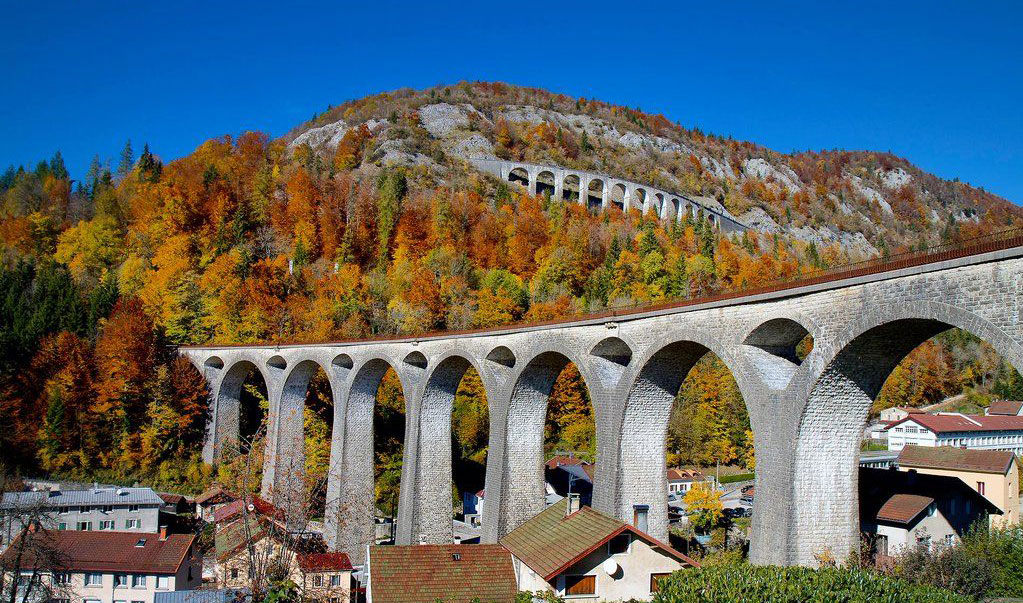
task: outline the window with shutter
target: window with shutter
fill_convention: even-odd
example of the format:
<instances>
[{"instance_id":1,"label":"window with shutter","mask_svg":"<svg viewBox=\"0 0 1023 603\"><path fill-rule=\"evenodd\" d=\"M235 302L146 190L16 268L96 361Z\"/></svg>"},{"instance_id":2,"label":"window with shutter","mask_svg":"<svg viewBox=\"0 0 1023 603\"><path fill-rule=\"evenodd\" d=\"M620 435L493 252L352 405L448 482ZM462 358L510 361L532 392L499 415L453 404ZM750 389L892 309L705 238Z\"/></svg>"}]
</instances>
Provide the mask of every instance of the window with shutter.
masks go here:
<instances>
[{"instance_id":1,"label":"window with shutter","mask_svg":"<svg viewBox=\"0 0 1023 603\"><path fill-rule=\"evenodd\" d=\"M650 592L653 593L659 592L660 588L660 581L669 576L669 573L652 573L650 576Z\"/></svg>"},{"instance_id":2,"label":"window with shutter","mask_svg":"<svg viewBox=\"0 0 1023 603\"><path fill-rule=\"evenodd\" d=\"M564 591L566 597L577 596L585 596L594 595L596 586L594 575L567 575L565 578L565 587Z\"/></svg>"}]
</instances>

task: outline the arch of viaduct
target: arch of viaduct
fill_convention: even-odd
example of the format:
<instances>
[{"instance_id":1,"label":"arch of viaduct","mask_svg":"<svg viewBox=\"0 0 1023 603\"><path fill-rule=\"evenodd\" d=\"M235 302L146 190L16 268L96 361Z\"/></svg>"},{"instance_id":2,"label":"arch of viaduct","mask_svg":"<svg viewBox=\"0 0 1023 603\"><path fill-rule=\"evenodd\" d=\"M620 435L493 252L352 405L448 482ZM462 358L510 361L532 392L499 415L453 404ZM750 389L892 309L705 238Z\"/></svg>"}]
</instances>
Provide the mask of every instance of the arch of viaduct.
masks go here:
<instances>
[{"instance_id":1,"label":"arch of viaduct","mask_svg":"<svg viewBox=\"0 0 1023 603\"><path fill-rule=\"evenodd\" d=\"M554 199L573 201L604 211L612 204L616 204L623 210L634 208L644 213L653 212L662 220L682 220L687 214L695 217L700 211L714 227L726 233L746 231L746 227L729 215L714 207L708 206L686 196L638 183L598 173L546 165L500 160L475 159L469 161L476 167L499 178L503 181L518 182L526 187L531 195L546 190Z\"/></svg>"},{"instance_id":2,"label":"arch of viaduct","mask_svg":"<svg viewBox=\"0 0 1023 603\"><path fill-rule=\"evenodd\" d=\"M373 537L373 478L372 413L377 386L389 366L398 373L408 405L397 531L398 543L451 543L451 407L458 381L470 365L477 370L486 389L490 414L490 439L486 473L485 542L493 542L544 507L542 445L546 404L555 378L568 361L577 365L589 389L597 426L598 447L593 503L599 510L632 522L634 505L649 505L650 533L666 539L665 437L672 401L689 369L706 351L713 351L732 371L748 408L753 429L757 468L751 559L762 564L809 564L826 547L840 560L858 545L857 471L860 440L870 406L893 367L916 346L945 328L960 327L989 342L1011 365L1023 370L1022 288L1023 284L1023 238L1008 246L975 248L967 254L885 267L884 272L852 273L759 294L563 323L404 339L311 345L181 348L205 375L211 388L213 405L204 456L211 463L238 430L238 393L245 372L254 368L264 375L271 399L262 492L282 504L302 482L302 412L308 381L319 366L329 377L335 404L326 520L328 544L360 561ZM809 333L815 342L811 353L800 362L794 348Z\"/></svg>"}]
</instances>

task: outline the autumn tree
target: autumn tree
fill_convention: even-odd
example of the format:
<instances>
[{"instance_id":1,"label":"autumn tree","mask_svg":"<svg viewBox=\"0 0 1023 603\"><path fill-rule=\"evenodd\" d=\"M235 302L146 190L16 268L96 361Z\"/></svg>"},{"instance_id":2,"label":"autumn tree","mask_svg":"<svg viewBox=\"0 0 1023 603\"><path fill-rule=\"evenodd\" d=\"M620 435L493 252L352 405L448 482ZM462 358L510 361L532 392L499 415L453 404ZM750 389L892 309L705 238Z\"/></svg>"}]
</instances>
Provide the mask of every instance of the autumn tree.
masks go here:
<instances>
[{"instance_id":1,"label":"autumn tree","mask_svg":"<svg viewBox=\"0 0 1023 603\"><path fill-rule=\"evenodd\" d=\"M690 513L690 520L694 528L701 533L706 533L717 524L723 515L723 506L721 500L722 492L705 482L695 482L682 499Z\"/></svg>"}]
</instances>

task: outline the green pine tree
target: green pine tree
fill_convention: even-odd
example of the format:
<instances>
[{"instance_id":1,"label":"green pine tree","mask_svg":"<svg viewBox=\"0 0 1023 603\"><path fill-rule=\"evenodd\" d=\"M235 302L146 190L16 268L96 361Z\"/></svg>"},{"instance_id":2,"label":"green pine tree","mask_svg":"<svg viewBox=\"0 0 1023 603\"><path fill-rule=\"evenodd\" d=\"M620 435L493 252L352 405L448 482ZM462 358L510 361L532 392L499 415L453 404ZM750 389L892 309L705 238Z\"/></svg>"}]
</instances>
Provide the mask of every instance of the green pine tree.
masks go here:
<instances>
[{"instance_id":1,"label":"green pine tree","mask_svg":"<svg viewBox=\"0 0 1023 603\"><path fill-rule=\"evenodd\" d=\"M120 155L120 161L117 170L117 175L122 178L132 171L134 164L134 155L130 139L128 139Z\"/></svg>"}]
</instances>

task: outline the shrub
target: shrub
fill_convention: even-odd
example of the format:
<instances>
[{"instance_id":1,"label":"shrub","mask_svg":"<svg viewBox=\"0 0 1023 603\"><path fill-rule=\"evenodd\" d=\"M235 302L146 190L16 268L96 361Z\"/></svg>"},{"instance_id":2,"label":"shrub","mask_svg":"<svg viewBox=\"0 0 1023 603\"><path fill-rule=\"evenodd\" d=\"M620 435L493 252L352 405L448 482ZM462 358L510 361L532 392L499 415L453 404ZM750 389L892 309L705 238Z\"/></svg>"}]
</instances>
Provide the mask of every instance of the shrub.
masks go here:
<instances>
[{"instance_id":1,"label":"shrub","mask_svg":"<svg viewBox=\"0 0 1023 603\"><path fill-rule=\"evenodd\" d=\"M977 597L982 597L987 594L992 582L993 573L989 562L984 557L970 553L963 546L945 547L934 547L918 546L909 550L899 558L897 575L913 582L930 585L950 590L957 593Z\"/></svg>"},{"instance_id":2,"label":"shrub","mask_svg":"<svg viewBox=\"0 0 1023 603\"><path fill-rule=\"evenodd\" d=\"M985 561L991 572L991 584L986 594L990 597L1023 597L1023 524L988 530L986 526L978 525L972 528L957 547L963 549L965 556Z\"/></svg>"},{"instance_id":3,"label":"shrub","mask_svg":"<svg viewBox=\"0 0 1023 603\"><path fill-rule=\"evenodd\" d=\"M679 571L660 583L661 589L654 599L655 603L748 603L761 601L775 603L853 602L904 603L968 603L976 600L930 586L915 584L878 573L859 569L784 567L740 565L696 568Z\"/></svg>"}]
</instances>

